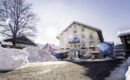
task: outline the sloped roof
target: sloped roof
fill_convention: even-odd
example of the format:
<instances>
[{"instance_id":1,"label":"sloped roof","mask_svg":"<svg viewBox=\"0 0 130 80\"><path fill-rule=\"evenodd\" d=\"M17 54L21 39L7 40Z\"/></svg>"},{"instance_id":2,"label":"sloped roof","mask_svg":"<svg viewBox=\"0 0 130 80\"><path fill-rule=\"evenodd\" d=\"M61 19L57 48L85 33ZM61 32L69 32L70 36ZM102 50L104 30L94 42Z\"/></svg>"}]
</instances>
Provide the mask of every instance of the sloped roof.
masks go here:
<instances>
[{"instance_id":1,"label":"sloped roof","mask_svg":"<svg viewBox=\"0 0 130 80\"><path fill-rule=\"evenodd\" d=\"M64 32L68 30L73 24L77 24L82 26L86 28L88 28L97 32L99 37L102 43L104 40L101 29L89 26L90 25L86 25L75 21L67 27L64 31L57 36L58 39L60 34L61 36L63 33Z\"/></svg>"}]
</instances>

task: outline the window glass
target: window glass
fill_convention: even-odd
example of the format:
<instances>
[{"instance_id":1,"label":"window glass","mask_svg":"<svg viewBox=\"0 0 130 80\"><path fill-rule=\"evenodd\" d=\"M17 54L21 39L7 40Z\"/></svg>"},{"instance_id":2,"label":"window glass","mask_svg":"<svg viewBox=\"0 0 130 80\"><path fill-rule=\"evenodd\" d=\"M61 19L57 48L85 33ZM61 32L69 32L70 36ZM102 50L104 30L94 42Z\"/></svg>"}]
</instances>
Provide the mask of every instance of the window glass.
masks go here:
<instances>
[{"instance_id":1,"label":"window glass","mask_svg":"<svg viewBox=\"0 0 130 80\"><path fill-rule=\"evenodd\" d=\"M82 48L85 48L86 47L85 43L82 43Z\"/></svg>"},{"instance_id":2,"label":"window glass","mask_svg":"<svg viewBox=\"0 0 130 80\"><path fill-rule=\"evenodd\" d=\"M73 39L75 42L79 42L80 40L78 37L74 37Z\"/></svg>"},{"instance_id":3,"label":"window glass","mask_svg":"<svg viewBox=\"0 0 130 80\"><path fill-rule=\"evenodd\" d=\"M74 45L74 48L76 48L76 45Z\"/></svg>"},{"instance_id":4,"label":"window glass","mask_svg":"<svg viewBox=\"0 0 130 80\"><path fill-rule=\"evenodd\" d=\"M76 29L75 31L74 29L73 33L77 33Z\"/></svg>"},{"instance_id":5,"label":"window glass","mask_svg":"<svg viewBox=\"0 0 130 80\"><path fill-rule=\"evenodd\" d=\"M90 34L89 37L91 39L93 39L93 34Z\"/></svg>"}]
</instances>

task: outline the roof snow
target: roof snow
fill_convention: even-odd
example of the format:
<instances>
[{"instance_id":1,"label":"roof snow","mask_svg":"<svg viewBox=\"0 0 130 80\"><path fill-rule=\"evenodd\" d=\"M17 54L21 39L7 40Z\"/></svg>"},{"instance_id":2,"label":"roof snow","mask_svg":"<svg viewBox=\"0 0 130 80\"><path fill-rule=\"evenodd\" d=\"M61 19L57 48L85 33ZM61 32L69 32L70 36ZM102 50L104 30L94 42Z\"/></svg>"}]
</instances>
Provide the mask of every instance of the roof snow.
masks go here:
<instances>
[{"instance_id":1,"label":"roof snow","mask_svg":"<svg viewBox=\"0 0 130 80\"><path fill-rule=\"evenodd\" d=\"M12 42L3 42L0 44L4 45L8 45L12 46L13 45Z\"/></svg>"},{"instance_id":2,"label":"roof snow","mask_svg":"<svg viewBox=\"0 0 130 80\"><path fill-rule=\"evenodd\" d=\"M117 36L119 37L123 36L130 35L130 29L128 30L122 31L118 31Z\"/></svg>"}]
</instances>

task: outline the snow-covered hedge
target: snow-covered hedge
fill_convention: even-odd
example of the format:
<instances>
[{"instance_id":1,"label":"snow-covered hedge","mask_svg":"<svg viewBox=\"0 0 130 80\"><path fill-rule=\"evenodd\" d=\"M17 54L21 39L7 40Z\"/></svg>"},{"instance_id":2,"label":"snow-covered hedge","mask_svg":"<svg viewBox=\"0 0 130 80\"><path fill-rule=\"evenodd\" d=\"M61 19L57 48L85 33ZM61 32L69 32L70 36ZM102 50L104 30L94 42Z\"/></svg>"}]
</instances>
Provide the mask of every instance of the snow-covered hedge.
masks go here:
<instances>
[{"instance_id":1,"label":"snow-covered hedge","mask_svg":"<svg viewBox=\"0 0 130 80\"><path fill-rule=\"evenodd\" d=\"M0 46L0 71L7 71L5 70L9 71L7 70L12 70L25 64L28 62L28 58L27 60L28 56L28 53L27 52L22 50L16 49L2 48Z\"/></svg>"},{"instance_id":2,"label":"snow-covered hedge","mask_svg":"<svg viewBox=\"0 0 130 80\"><path fill-rule=\"evenodd\" d=\"M23 50L27 51L29 53L29 57L28 58L29 62L42 62L49 61L53 61L57 60L56 57L54 57L48 50L37 48L39 47L28 47Z\"/></svg>"}]
</instances>

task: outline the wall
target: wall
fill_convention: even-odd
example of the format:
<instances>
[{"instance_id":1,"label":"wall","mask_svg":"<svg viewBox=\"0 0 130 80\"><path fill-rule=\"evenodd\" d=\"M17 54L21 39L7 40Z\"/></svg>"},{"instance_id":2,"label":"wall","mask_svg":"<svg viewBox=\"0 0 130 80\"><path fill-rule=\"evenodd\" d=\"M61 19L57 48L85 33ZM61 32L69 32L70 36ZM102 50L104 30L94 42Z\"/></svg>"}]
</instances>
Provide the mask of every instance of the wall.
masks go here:
<instances>
[{"instance_id":1,"label":"wall","mask_svg":"<svg viewBox=\"0 0 130 80\"><path fill-rule=\"evenodd\" d=\"M92 30L77 24L72 24L74 25L70 25L72 26L70 27L65 31L61 34L63 35L60 35L59 44L60 48L65 48L63 49L69 48L69 46L68 41L74 37L76 37L80 38L81 43L85 43L85 44L88 49L90 46L89 42L92 41L94 42L94 46L92 47L97 47L97 46L100 42L99 37L96 31ZM93 39L90 39L89 36L91 33L93 35ZM78 32L76 33L72 32L75 30ZM86 36L85 37L83 40L82 35ZM82 28L84 28L84 32L82 32Z\"/></svg>"}]
</instances>

